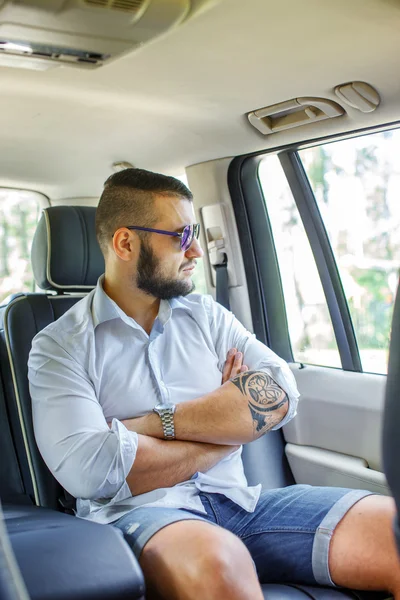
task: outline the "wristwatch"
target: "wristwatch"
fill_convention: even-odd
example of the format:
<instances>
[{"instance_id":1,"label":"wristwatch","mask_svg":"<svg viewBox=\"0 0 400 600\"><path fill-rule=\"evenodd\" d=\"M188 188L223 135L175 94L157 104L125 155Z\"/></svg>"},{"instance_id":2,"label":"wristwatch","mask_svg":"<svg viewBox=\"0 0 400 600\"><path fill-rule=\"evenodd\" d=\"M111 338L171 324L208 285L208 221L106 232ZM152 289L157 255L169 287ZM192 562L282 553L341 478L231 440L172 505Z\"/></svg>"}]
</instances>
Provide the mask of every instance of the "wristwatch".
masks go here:
<instances>
[{"instance_id":1,"label":"wristwatch","mask_svg":"<svg viewBox=\"0 0 400 600\"><path fill-rule=\"evenodd\" d=\"M157 404L152 410L160 416L162 424L164 436L164 439L169 440L175 440L174 416L175 408L176 408L174 404Z\"/></svg>"}]
</instances>

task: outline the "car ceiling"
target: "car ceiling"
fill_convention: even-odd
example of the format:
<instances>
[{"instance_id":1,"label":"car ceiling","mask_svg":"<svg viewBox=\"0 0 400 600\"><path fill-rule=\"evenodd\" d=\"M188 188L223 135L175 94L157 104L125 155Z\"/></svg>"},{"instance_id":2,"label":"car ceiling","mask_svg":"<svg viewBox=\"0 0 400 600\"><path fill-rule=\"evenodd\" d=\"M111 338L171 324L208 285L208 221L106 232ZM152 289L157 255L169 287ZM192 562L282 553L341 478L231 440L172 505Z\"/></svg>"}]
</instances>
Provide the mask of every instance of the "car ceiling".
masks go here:
<instances>
[{"instance_id":1,"label":"car ceiling","mask_svg":"<svg viewBox=\"0 0 400 600\"><path fill-rule=\"evenodd\" d=\"M0 155L0 185L38 190L52 198L98 195L114 161L128 161L138 167L179 175L189 165L213 159L275 147L289 143L395 121L400 118L400 80L399 74L400 41L400 0L220 0L213 7L148 45L96 70L82 70L62 67L42 72L1 67L0 124L2 135L2 151ZM300 96L316 96L337 100L332 88L347 81L364 81L373 85L381 95L381 104L374 113L365 114L346 106L346 116L264 137L251 127L245 115L250 111Z\"/></svg>"}]
</instances>

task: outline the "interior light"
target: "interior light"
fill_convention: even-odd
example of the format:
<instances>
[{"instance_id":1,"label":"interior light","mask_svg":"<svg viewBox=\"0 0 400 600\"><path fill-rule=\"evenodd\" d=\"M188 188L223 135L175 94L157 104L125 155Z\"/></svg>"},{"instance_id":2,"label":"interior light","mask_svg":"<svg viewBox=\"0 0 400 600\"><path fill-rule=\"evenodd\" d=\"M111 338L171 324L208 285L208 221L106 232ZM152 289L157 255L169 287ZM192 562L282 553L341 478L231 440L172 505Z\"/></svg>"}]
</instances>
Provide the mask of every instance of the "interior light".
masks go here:
<instances>
[{"instance_id":1,"label":"interior light","mask_svg":"<svg viewBox=\"0 0 400 600\"><path fill-rule=\"evenodd\" d=\"M1 44L0 43L0 48L3 48L4 50L21 52L32 53L32 49L28 44L24 44L11 42L6 42Z\"/></svg>"}]
</instances>

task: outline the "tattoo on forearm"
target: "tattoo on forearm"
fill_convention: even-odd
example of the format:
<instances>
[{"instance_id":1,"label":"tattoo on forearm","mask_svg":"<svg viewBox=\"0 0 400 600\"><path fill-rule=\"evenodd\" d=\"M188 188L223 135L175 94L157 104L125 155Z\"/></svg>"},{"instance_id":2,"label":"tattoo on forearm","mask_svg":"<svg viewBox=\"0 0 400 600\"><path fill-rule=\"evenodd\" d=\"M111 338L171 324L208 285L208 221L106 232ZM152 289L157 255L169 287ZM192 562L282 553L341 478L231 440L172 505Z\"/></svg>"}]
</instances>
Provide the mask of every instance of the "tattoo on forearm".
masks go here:
<instances>
[{"instance_id":1,"label":"tattoo on forearm","mask_svg":"<svg viewBox=\"0 0 400 600\"><path fill-rule=\"evenodd\" d=\"M248 404L253 420L253 430L255 439L261 436L281 421L282 417L276 411L289 402L287 395L277 383L266 373L259 371L246 371L236 376L231 381L248 399Z\"/></svg>"}]
</instances>

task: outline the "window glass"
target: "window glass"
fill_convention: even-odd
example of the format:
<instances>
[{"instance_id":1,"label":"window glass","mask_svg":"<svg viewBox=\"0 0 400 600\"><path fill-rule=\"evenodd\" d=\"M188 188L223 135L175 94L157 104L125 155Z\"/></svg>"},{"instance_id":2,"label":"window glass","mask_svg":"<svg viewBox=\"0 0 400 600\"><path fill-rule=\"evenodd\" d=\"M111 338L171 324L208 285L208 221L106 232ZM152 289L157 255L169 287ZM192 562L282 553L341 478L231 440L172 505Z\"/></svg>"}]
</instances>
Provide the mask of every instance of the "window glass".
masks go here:
<instances>
[{"instance_id":1,"label":"window glass","mask_svg":"<svg viewBox=\"0 0 400 600\"><path fill-rule=\"evenodd\" d=\"M35 284L31 267L30 254L32 240L40 213L39 194L22 190L0 188L0 304L6 303L12 294L27 291L34 292Z\"/></svg>"},{"instance_id":2,"label":"window glass","mask_svg":"<svg viewBox=\"0 0 400 600\"><path fill-rule=\"evenodd\" d=\"M208 293L206 280L205 269L205 264L203 259L197 259L197 263L192 276L192 280L195 285L194 293L204 294ZM185 173L175 177L180 180L190 189L188 183L187 178Z\"/></svg>"},{"instance_id":3,"label":"window glass","mask_svg":"<svg viewBox=\"0 0 400 600\"><path fill-rule=\"evenodd\" d=\"M400 130L393 130L323 145L299 152L312 187L332 246L350 311L364 371L386 374L391 322L395 295L397 289L400 258Z\"/></svg>"},{"instance_id":4,"label":"window glass","mask_svg":"<svg viewBox=\"0 0 400 600\"><path fill-rule=\"evenodd\" d=\"M270 155L261 160L259 168L259 176L270 221L274 239L280 271L287 315L289 332L294 358L298 362L335 367L341 367L341 362L325 297L313 255L301 219L277 155Z\"/></svg>"}]
</instances>

